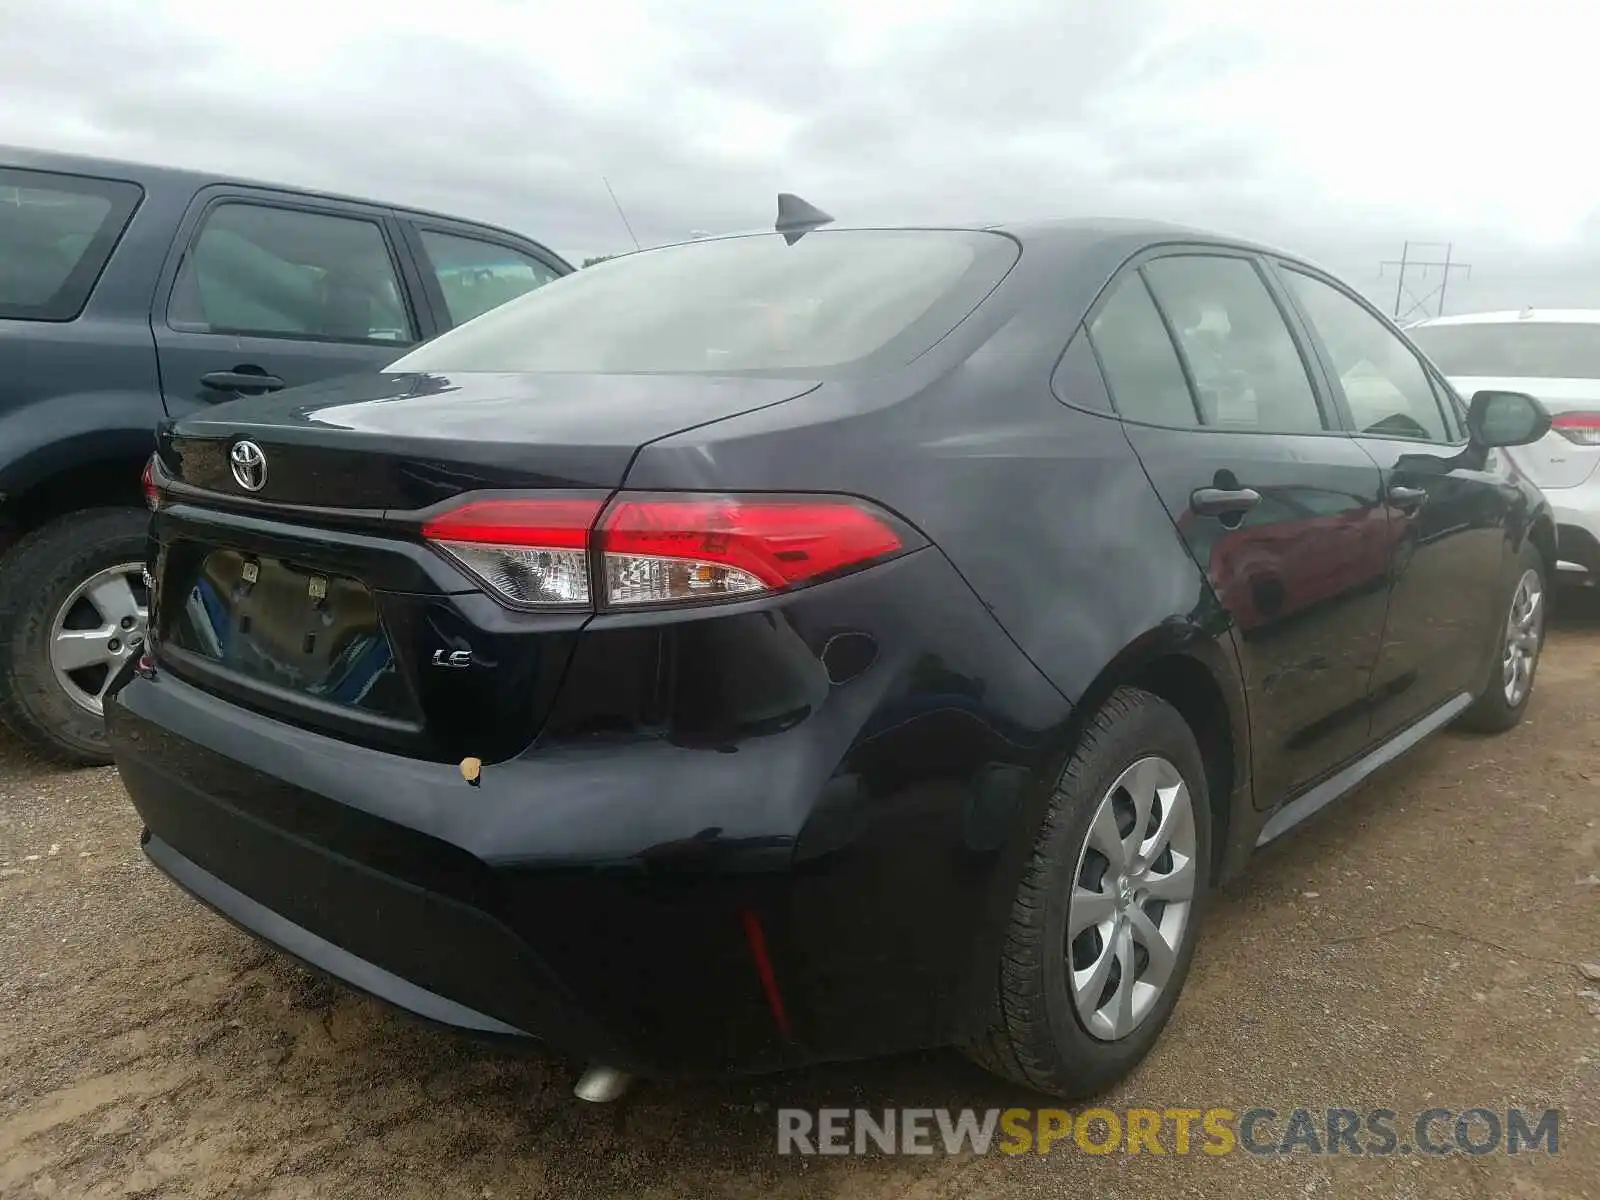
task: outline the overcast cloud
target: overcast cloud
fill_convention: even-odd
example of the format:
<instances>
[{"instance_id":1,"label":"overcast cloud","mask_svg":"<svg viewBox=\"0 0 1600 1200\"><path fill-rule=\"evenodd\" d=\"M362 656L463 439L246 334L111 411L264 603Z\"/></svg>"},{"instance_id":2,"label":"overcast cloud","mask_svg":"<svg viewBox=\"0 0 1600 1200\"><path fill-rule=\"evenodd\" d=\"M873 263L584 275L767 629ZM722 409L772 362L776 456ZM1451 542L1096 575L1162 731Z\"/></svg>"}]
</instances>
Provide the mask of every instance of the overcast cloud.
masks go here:
<instances>
[{"instance_id":1,"label":"overcast cloud","mask_svg":"<svg viewBox=\"0 0 1600 1200\"><path fill-rule=\"evenodd\" d=\"M276 0L263 6L230 0L0 0L0 141L183 164L422 205L512 225L575 259L632 246L601 179L608 178L645 244L769 224L777 191L795 190L844 220L975 220L1097 213L1154 216L1249 234L1310 254L1393 306L1394 273L1378 274L1406 240L1451 241L1473 275L1451 277L1449 309L1530 304L1600 305L1600 165L1591 134L1600 11L1583 3L1464 4L1419 0L1116 0L594 0L559 4L528 0Z\"/></svg>"}]
</instances>

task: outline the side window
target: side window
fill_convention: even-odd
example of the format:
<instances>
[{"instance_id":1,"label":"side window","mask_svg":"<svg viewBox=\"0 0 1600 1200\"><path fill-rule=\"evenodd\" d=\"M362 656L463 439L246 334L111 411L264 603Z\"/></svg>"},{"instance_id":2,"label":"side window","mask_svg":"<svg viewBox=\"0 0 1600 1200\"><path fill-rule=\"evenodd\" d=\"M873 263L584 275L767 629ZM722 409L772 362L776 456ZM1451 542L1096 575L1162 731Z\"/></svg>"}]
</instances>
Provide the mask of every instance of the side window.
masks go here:
<instances>
[{"instance_id":1,"label":"side window","mask_svg":"<svg viewBox=\"0 0 1600 1200\"><path fill-rule=\"evenodd\" d=\"M185 255L168 308L168 322L175 328L201 332L298 338L342 342L407 344L417 339L381 226L371 220L242 202L224 202L209 210Z\"/></svg>"},{"instance_id":2,"label":"side window","mask_svg":"<svg viewBox=\"0 0 1600 1200\"><path fill-rule=\"evenodd\" d=\"M1070 406L1097 413L1106 414L1114 412L1105 379L1086 330L1080 326L1071 339L1053 376L1052 386L1058 398Z\"/></svg>"},{"instance_id":3,"label":"side window","mask_svg":"<svg viewBox=\"0 0 1600 1200\"><path fill-rule=\"evenodd\" d=\"M557 272L542 262L504 246L471 238L422 229L420 235L426 255L444 296L452 326L459 325L557 278Z\"/></svg>"},{"instance_id":4,"label":"side window","mask_svg":"<svg viewBox=\"0 0 1600 1200\"><path fill-rule=\"evenodd\" d=\"M1119 414L1126 419L1164 426L1191 427L1198 423L1195 407L1178 357L1160 315L1140 275L1134 271L1121 280L1089 325L1089 336L1101 363L1112 402Z\"/></svg>"},{"instance_id":5,"label":"side window","mask_svg":"<svg viewBox=\"0 0 1600 1200\"><path fill-rule=\"evenodd\" d=\"M1380 321L1357 302L1330 285L1290 268L1282 272L1326 347L1359 431L1375 436L1441 442L1452 440L1430 378L1415 354Z\"/></svg>"},{"instance_id":6,"label":"side window","mask_svg":"<svg viewBox=\"0 0 1600 1200\"><path fill-rule=\"evenodd\" d=\"M1143 268L1154 296L1173 327L1196 387L1203 424L1223 429L1279 433L1314 433L1326 429L1307 370L1282 314L1253 263L1241 258L1197 255L1156 259Z\"/></svg>"},{"instance_id":7,"label":"side window","mask_svg":"<svg viewBox=\"0 0 1600 1200\"><path fill-rule=\"evenodd\" d=\"M132 183L58 175L17 169L0 169L0 318L57 322L73 320L81 311L143 192Z\"/></svg>"}]
</instances>

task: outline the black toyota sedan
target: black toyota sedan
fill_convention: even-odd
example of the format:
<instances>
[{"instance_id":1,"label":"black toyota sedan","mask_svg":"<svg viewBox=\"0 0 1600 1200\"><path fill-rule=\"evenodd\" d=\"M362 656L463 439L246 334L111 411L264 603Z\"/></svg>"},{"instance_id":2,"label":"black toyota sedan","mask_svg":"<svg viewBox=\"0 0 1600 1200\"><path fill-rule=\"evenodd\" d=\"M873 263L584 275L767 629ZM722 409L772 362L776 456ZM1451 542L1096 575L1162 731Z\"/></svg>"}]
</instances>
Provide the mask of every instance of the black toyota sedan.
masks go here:
<instances>
[{"instance_id":1,"label":"black toyota sedan","mask_svg":"<svg viewBox=\"0 0 1600 1200\"><path fill-rule=\"evenodd\" d=\"M107 694L109 733L153 862L203 903L306 963L429 1020L516 1043L543 1043L615 1072L668 1075L757 1070L954 1043L1003 1076L1065 1098L1104 1090L1149 1051L1175 1007L1211 891L1267 842L1447 724L1502 731L1520 720L1532 691L1556 542L1548 507L1500 450L1542 437L1550 419L1531 397L1497 391L1462 400L1395 326L1335 277L1279 251L1183 229L1113 220L970 228L836 228L819 216L767 232L647 249L565 277L420 346L378 373L220 405L163 427L147 476L153 604L149 643Z\"/></svg>"}]
</instances>

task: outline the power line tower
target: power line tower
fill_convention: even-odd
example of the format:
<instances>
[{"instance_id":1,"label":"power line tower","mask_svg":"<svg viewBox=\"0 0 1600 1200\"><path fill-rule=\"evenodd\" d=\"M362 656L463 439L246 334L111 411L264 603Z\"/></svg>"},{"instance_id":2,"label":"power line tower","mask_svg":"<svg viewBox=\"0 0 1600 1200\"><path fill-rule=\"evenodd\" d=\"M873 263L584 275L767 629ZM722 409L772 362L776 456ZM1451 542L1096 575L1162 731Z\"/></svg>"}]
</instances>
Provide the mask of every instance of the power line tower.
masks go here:
<instances>
[{"instance_id":1,"label":"power line tower","mask_svg":"<svg viewBox=\"0 0 1600 1200\"><path fill-rule=\"evenodd\" d=\"M1413 242L1408 240L1404 244L1401 259L1380 262L1380 279L1389 268L1398 268L1393 317L1398 324L1420 313L1424 317L1443 315L1445 298L1452 271L1464 271L1470 279L1471 264L1453 261L1453 243ZM1420 296L1410 287L1407 277L1419 275L1426 282L1434 270L1439 272L1438 283ZM1413 247L1421 254L1444 247L1443 260L1412 256Z\"/></svg>"}]
</instances>

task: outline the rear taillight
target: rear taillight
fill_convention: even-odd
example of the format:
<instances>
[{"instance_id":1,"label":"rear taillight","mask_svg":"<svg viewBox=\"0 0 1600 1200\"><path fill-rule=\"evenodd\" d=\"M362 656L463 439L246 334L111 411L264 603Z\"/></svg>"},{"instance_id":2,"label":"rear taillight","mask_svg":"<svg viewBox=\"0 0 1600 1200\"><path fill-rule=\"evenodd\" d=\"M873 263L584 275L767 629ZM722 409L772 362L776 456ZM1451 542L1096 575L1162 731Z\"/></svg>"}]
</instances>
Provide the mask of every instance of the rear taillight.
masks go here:
<instances>
[{"instance_id":1,"label":"rear taillight","mask_svg":"<svg viewBox=\"0 0 1600 1200\"><path fill-rule=\"evenodd\" d=\"M156 459L153 455L144 466L141 479L144 497L148 509L153 512L160 508L162 496L155 474L155 465Z\"/></svg>"},{"instance_id":2,"label":"rear taillight","mask_svg":"<svg viewBox=\"0 0 1600 1200\"><path fill-rule=\"evenodd\" d=\"M423 536L453 558L505 600L519 607L562 608L590 605L591 595L587 550L592 529L604 503L600 498L518 498L473 501L424 522Z\"/></svg>"},{"instance_id":3,"label":"rear taillight","mask_svg":"<svg viewBox=\"0 0 1600 1200\"><path fill-rule=\"evenodd\" d=\"M881 517L857 502L833 497L757 498L622 494L607 508L599 527L597 541L603 560L607 604L618 606L717 598L780 590L891 555L904 548L899 534Z\"/></svg>"},{"instance_id":4,"label":"rear taillight","mask_svg":"<svg viewBox=\"0 0 1600 1200\"><path fill-rule=\"evenodd\" d=\"M1552 421L1552 429L1568 440L1578 445L1600 446L1600 412L1567 412L1555 416Z\"/></svg>"},{"instance_id":5,"label":"rear taillight","mask_svg":"<svg viewBox=\"0 0 1600 1200\"><path fill-rule=\"evenodd\" d=\"M906 536L895 521L865 501L835 496L760 496L621 493L602 512L603 500L535 497L471 501L425 522L423 536L457 561L505 601L519 607L543 609L590 606L592 594L604 608L622 608L749 597L781 591L868 565L907 550Z\"/></svg>"}]
</instances>

